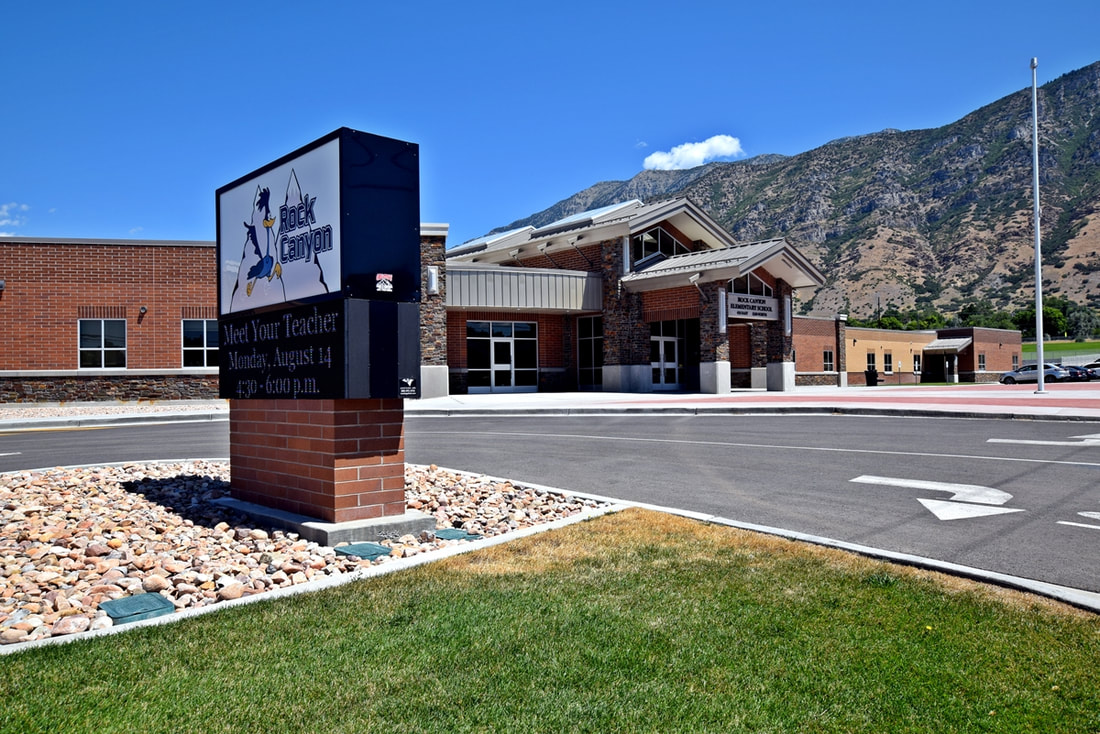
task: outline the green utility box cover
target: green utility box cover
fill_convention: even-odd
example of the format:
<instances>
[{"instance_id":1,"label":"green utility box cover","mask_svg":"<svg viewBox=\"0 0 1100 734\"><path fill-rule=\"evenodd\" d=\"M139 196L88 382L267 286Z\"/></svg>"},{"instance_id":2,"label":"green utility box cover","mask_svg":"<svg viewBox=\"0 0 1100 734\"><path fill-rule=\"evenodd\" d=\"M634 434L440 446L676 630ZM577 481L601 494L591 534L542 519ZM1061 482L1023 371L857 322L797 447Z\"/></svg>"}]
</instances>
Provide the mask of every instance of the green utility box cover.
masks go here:
<instances>
[{"instance_id":1,"label":"green utility box cover","mask_svg":"<svg viewBox=\"0 0 1100 734\"><path fill-rule=\"evenodd\" d=\"M105 611L112 619L116 625L129 623L170 614L176 609L173 603L165 597L156 593L144 593L100 603L99 607Z\"/></svg>"},{"instance_id":2,"label":"green utility box cover","mask_svg":"<svg viewBox=\"0 0 1100 734\"><path fill-rule=\"evenodd\" d=\"M379 544L366 542L361 542L342 546L335 548L335 552L340 555L353 556L372 561L382 556L388 556L391 552L391 548Z\"/></svg>"},{"instance_id":3,"label":"green utility box cover","mask_svg":"<svg viewBox=\"0 0 1100 734\"><path fill-rule=\"evenodd\" d=\"M477 540L482 538L482 535L472 534L467 532L459 528L447 528L434 531L436 537L441 539L450 540Z\"/></svg>"}]
</instances>

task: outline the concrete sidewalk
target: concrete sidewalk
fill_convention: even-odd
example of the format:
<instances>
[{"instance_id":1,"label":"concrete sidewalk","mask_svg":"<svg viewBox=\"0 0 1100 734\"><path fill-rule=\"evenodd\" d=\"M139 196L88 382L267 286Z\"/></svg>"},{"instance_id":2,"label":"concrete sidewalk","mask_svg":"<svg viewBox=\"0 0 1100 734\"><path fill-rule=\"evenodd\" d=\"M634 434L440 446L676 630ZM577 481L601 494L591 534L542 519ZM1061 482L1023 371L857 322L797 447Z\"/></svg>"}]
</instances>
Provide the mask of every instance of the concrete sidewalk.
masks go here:
<instances>
[{"instance_id":1,"label":"concrete sidewalk","mask_svg":"<svg viewBox=\"0 0 1100 734\"><path fill-rule=\"evenodd\" d=\"M407 416L507 415L554 415L674 413L685 414L823 413L857 415L901 415L1046 420L1100 421L1100 382L1048 384L1040 395L1035 385L963 384L949 386L799 387L789 392L770 392L762 390L737 390L721 395L690 393L628 393L588 392L455 395L404 402ZM52 404L24 403L0 404L0 431L10 431L127 423L226 420L230 411L226 400L203 401L161 401Z\"/></svg>"},{"instance_id":2,"label":"concrete sidewalk","mask_svg":"<svg viewBox=\"0 0 1100 734\"><path fill-rule=\"evenodd\" d=\"M1046 385L1043 394L1037 394L1035 385L965 384L951 386L799 387L789 392L769 392L762 390L737 390L720 396L692 393L540 393L457 395L406 402L406 413L415 415L507 414L672 413L794 413L803 412L881 415L910 415L1100 421L1100 382Z\"/></svg>"}]
</instances>

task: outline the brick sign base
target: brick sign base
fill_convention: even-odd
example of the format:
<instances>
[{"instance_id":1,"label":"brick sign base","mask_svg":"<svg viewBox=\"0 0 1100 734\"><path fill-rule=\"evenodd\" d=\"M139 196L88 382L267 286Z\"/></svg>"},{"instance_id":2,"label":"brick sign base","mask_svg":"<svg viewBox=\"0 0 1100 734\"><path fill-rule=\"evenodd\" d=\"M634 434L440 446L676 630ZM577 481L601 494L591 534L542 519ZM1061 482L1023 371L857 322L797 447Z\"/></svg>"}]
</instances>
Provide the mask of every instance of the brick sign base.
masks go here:
<instances>
[{"instance_id":1,"label":"brick sign base","mask_svg":"<svg viewBox=\"0 0 1100 734\"><path fill-rule=\"evenodd\" d=\"M404 408L402 399L310 400L249 400L230 400L230 436L231 492L236 499L315 518L330 524L402 515L406 512L404 493Z\"/></svg>"}]
</instances>

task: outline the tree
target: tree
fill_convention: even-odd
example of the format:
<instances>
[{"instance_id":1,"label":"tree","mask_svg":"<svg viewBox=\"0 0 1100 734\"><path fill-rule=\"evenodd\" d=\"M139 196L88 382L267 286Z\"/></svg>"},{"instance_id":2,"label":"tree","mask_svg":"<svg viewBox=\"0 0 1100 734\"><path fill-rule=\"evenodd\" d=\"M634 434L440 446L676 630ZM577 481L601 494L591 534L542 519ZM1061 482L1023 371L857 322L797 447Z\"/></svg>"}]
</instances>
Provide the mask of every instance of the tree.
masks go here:
<instances>
[{"instance_id":1,"label":"tree","mask_svg":"<svg viewBox=\"0 0 1100 734\"><path fill-rule=\"evenodd\" d=\"M1066 333L1067 327L1065 315L1058 309L1044 304L1043 315L1044 339L1047 335L1054 334L1062 335ZM1033 306L1027 309L1017 311L1013 316L1014 327L1020 330L1024 338L1035 338L1035 308Z\"/></svg>"},{"instance_id":2,"label":"tree","mask_svg":"<svg viewBox=\"0 0 1100 734\"><path fill-rule=\"evenodd\" d=\"M1089 340L1100 328L1100 319L1092 309L1085 307L1079 307L1071 312L1067 318L1067 325L1069 334L1076 341L1081 342Z\"/></svg>"}]
</instances>

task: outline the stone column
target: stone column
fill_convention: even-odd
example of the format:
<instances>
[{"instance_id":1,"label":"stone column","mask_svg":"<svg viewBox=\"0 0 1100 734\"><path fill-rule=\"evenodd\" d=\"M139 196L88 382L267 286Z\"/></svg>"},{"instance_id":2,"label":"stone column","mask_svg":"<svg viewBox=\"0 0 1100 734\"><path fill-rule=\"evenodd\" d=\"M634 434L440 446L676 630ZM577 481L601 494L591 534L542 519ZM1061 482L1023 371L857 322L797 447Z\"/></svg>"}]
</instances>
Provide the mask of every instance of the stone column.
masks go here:
<instances>
[{"instance_id":1,"label":"stone column","mask_svg":"<svg viewBox=\"0 0 1100 734\"><path fill-rule=\"evenodd\" d=\"M768 322L767 375L767 390L772 391L789 391L795 388L795 368L793 356L793 336L788 327L794 314L790 313L793 289L784 280L777 280L774 292L778 301L779 320Z\"/></svg>"},{"instance_id":2,"label":"stone column","mask_svg":"<svg viewBox=\"0 0 1100 734\"><path fill-rule=\"evenodd\" d=\"M643 317L641 296L628 292L620 287L620 279L624 271L625 243L619 239L601 242L603 291L603 350L603 390L610 392L652 392L652 379L649 362L650 330Z\"/></svg>"},{"instance_id":3,"label":"stone column","mask_svg":"<svg viewBox=\"0 0 1100 734\"><path fill-rule=\"evenodd\" d=\"M704 393L722 394L729 393L731 389L731 373L729 336L725 327L728 317L723 307L726 281L718 281L700 285L703 299L701 304L700 323L700 391Z\"/></svg>"},{"instance_id":4,"label":"stone column","mask_svg":"<svg viewBox=\"0 0 1100 734\"><path fill-rule=\"evenodd\" d=\"M838 387L848 387L846 355L846 332L847 314L841 314L836 317L835 325L836 333L836 362L835 367L838 373Z\"/></svg>"},{"instance_id":5,"label":"stone column","mask_svg":"<svg viewBox=\"0 0 1100 734\"><path fill-rule=\"evenodd\" d=\"M445 236L429 235L422 234L420 244L421 266L421 301L419 310L421 359L421 398L441 397L449 394L449 372L447 360L447 317L445 305L446 287L446 277Z\"/></svg>"}]
</instances>

